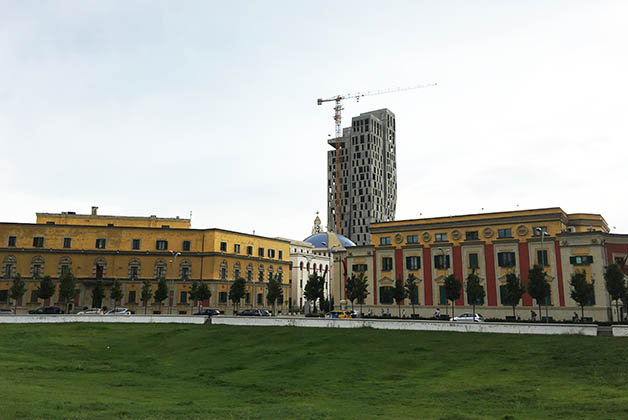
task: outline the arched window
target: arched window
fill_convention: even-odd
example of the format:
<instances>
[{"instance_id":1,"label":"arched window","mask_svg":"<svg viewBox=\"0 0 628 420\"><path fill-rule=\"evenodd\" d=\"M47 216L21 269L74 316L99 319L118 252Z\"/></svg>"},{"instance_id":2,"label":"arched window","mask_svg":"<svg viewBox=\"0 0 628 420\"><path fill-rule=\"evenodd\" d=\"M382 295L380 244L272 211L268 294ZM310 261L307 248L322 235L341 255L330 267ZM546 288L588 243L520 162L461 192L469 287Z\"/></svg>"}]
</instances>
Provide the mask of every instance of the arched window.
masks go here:
<instances>
[{"instance_id":1,"label":"arched window","mask_svg":"<svg viewBox=\"0 0 628 420\"><path fill-rule=\"evenodd\" d=\"M278 278L280 283L282 283L283 279L283 271L282 267L279 267L277 271Z\"/></svg>"},{"instance_id":2,"label":"arched window","mask_svg":"<svg viewBox=\"0 0 628 420\"><path fill-rule=\"evenodd\" d=\"M101 257L99 257L94 260L93 269L93 277L97 279L101 279L105 277L106 275L106 270L107 264L105 259Z\"/></svg>"},{"instance_id":3,"label":"arched window","mask_svg":"<svg viewBox=\"0 0 628 420\"><path fill-rule=\"evenodd\" d=\"M60 258L59 262L58 271L58 277L61 277L68 273L72 272L72 262L70 257L65 256Z\"/></svg>"},{"instance_id":4,"label":"arched window","mask_svg":"<svg viewBox=\"0 0 628 420\"><path fill-rule=\"evenodd\" d=\"M241 267L239 262L236 262L234 265L234 280L238 280L241 276Z\"/></svg>"},{"instance_id":5,"label":"arched window","mask_svg":"<svg viewBox=\"0 0 628 420\"><path fill-rule=\"evenodd\" d=\"M220 280L227 280L227 275L228 265L225 259L221 262L219 276Z\"/></svg>"},{"instance_id":6,"label":"arched window","mask_svg":"<svg viewBox=\"0 0 628 420\"><path fill-rule=\"evenodd\" d=\"M250 263L248 263L246 269L246 279L248 282L252 282L253 280L253 265Z\"/></svg>"},{"instance_id":7,"label":"arched window","mask_svg":"<svg viewBox=\"0 0 628 420\"><path fill-rule=\"evenodd\" d=\"M186 259L185 259L180 262L179 269L179 278L184 281L186 281L190 279L192 271L192 265L190 261Z\"/></svg>"},{"instance_id":8,"label":"arched window","mask_svg":"<svg viewBox=\"0 0 628 420\"><path fill-rule=\"evenodd\" d=\"M128 267L128 278L131 280L135 280L139 279L140 275L141 268L141 264L140 260L136 258L132 258L129 262Z\"/></svg>"},{"instance_id":9,"label":"arched window","mask_svg":"<svg viewBox=\"0 0 628 420\"><path fill-rule=\"evenodd\" d=\"M34 256L31 263L30 268L30 276L34 279L38 279L42 277L44 272L44 259L40 256Z\"/></svg>"},{"instance_id":10,"label":"arched window","mask_svg":"<svg viewBox=\"0 0 628 420\"><path fill-rule=\"evenodd\" d=\"M262 264L260 264L258 268L258 280L259 282L263 282L264 280L264 265Z\"/></svg>"},{"instance_id":11,"label":"arched window","mask_svg":"<svg viewBox=\"0 0 628 420\"><path fill-rule=\"evenodd\" d=\"M272 279L273 275L273 266L271 266L273 265L269 266L268 271L268 280L270 281Z\"/></svg>"},{"instance_id":12,"label":"arched window","mask_svg":"<svg viewBox=\"0 0 628 420\"><path fill-rule=\"evenodd\" d=\"M11 255L4 257L2 268L2 277L4 278L11 279L16 273L16 257Z\"/></svg>"},{"instance_id":13,"label":"arched window","mask_svg":"<svg viewBox=\"0 0 628 420\"><path fill-rule=\"evenodd\" d=\"M166 261L160 258L155 262L154 271L154 275L156 280L164 279L166 278L167 268Z\"/></svg>"}]
</instances>

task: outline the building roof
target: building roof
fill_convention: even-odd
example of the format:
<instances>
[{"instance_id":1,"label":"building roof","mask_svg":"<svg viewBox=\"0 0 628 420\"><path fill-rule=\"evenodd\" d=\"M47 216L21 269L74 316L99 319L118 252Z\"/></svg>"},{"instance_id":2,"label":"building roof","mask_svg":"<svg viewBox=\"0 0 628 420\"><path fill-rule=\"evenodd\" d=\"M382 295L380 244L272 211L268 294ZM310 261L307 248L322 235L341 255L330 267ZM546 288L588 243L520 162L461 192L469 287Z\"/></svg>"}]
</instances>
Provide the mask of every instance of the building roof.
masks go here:
<instances>
[{"instance_id":1,"label":"building roof","mask_svg":"<svg viewBox=\"0 0 628 420\"><path fill-rule=\"evenodd\" d=\"M318 233L307 238L303 241L313 244L316 248L324 248L338 246L345 248L356 246L356 244L349 239L341 235L338 235L333 232L324 232L322 233Z\"/></svg>"}]
</instances>

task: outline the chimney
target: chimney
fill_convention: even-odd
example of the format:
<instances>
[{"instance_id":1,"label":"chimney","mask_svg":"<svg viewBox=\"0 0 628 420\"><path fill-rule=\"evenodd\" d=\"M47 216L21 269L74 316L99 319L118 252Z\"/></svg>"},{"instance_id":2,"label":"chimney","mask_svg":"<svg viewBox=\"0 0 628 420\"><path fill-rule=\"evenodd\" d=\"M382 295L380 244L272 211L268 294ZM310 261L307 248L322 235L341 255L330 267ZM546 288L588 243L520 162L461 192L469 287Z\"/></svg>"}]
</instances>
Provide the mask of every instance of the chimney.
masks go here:
<instances>
[{"instance_id":1,"label":"chimney","mask_svg":"<svg viewBox=\"0 0 628 420\"><path fill-rule=\"evenodd\" d=\"M98 207L96 206L92 206L91 209L91 214L92 216L96 216L97 214Z\"/></svg>"}]
</instances>

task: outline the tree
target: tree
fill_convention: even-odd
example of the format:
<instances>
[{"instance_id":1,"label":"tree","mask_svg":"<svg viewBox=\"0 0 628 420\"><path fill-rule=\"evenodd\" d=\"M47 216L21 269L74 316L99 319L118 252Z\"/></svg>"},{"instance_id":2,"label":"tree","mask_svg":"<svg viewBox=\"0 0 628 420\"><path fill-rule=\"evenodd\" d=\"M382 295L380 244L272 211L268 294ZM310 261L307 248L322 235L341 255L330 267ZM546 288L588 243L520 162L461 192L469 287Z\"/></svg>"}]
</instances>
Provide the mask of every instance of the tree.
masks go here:
<instances>
[{"instance_id":1,"label":"tree","mask_svg":"<svg viewBox=\"0 0 628 420\"><path fill-rule=\"evenodd\" d=\"M531 297L535 299L539 307L539 317L541 314L541 305L544 300L546 300L550 293L550 286L546 279L546 273L541 265L535 264L531 270L530 268L528 275L528 279L527 290Z\"/></svg>"},{"instance_id":2,"label":"tree","mask_svg":"<svg viewBox=\"0 0 628 420\"><path fill-rule=\"evenodd\" d=\"M161 307L163 300L165 300L168 296L169 292L167 283L166 279L162 277L163 278L160 278L158 282L157 289L154 294L154 300L159 303L158 304L159 312L161 312Z\"/></svg>"},{"instance_id":3,"label":"tree","mask_svg":"<svg viewBox=\"0 0 628 420\"><path fill-rule=\"evenodd\" d=\"M316 301L320 299L321 309L322 309L323 296L324 290L324 278L320 276L315 273L309 275L308 280L304 289L304 296L306 300L314 303L314 312L317 313L316 305Z\"/></svg>"},{"instance_id":4,"label":"tree","mask_svg":"<svg viewBox=\"0 0 628 420\"><path fill-rule=\"evenodd\" d=\"M352 311L354 308L354 301L358 298L357 293L357 281L358 281L357 277L355 273L352 273L350 277L348 278L346 283L345 288L347 299L351 302L352 306Z\"/></svg>"},{"instance_id":5,"label":"tree","mask_svg":"<svg viewBox=\"0 0 628 420\"><path fill-rule=\"evenodd\" d=\"M56 288L50 276L44 276L40 281L39 289L38 287L37 292L38 299L42 299L42 306L44 306L46 300L50 298L55 294Z\"/></svg>"},{"instance_id":6,"label":"tree","mask_svg":"<svg viewBox=\"0 0 628 420\"><path fill-rule=\"evenodd\" d=\"M460 293L462 286L459 280L455 276L454 274L451 274L445 278L445 291L447 299L452 302L452 318L454 315L454 304L456 300L460 298Z\"/></svg>"},{"instance_id":7,"label":"tree","mask_svg":"<svg viewBox=\"0 0 628 420\"><path fill-rule=\"evenodd\" d=\"M583 271L577 271L571 275L570 284L572 288L570 295L572 299L578 303L581 307L581 319L584 319L584 305L593 305L594 295L594 280L592 280L590 284L586 279L586 273Z\"/></svg>"},{"instance_id":8,"label":"tree","mask_svg":"<svg viewBox=\"0 0 628 420\"><path fill-rule=\"evenodd\" d=\"M392 294L394 299L398 306L399 316L401 318L401 305L404 301L407 296L405 287L401 279L399 278L395 281L395 285L392 289Z\"/></svg>"},{"instance_id":9,"label":"tree","mask_svg":"<svg viewBox=\"0 0 628 420\"><path fill-rule=\"evenodd\" d=\"M475 274L475 270L471 270L473 271L467 276L466 283L466 289L467 297L473 308L474 319L475 321L475 307L478 301L484 298L486 294L484 289L480 283L480 278Z\"/></svg>"},{"instance_id":10,"label":"tree","mask_svg":"<svg viewBox=\"0 0 628 420\"><path fill-rule=\"evenodd\" d=\"M245 296L246 290L246 284L245 279L239 278L234 281L230 287L229 292L229 297L234 307L234 313L236 313L240 303L241 299Z\"/></svg>"},{"instance_id":11,"label":"tree","mask_svg":"<svg viewBox=\"0 0 628 420\"><path fill-rule=\"evenodd\" d=\"M415 315L415 306L418 302L418 288L417 279L415 275L411 273L406 280L405 287L407 297L410 299L412 306L413 311L413 315Z\"/></svg>"},{"instance_id":12,"label":"tree","mask_svg":"<svg viewBox=\"0 0 628 420\"><path fill-rule=\"evenodd\" d=\"M269 281L266 299L268 304L272 306L273 310L273 315L275 315L275 304L277 300L283 293L282 287L281 286L281 282L278 274L273 275Z\"/></svg>"},{"instance_id":13,"label":"tree","mask_svg":"<svg viewBox=\"0 0 628 420\"><path fill-rule=\"evenodd\" d=\"M59 290L59 301L65 304L67 313L69 303L78 293L76 286L76 280L72 272L68 270L62 274L60 279Z\"/></svg>"},{"instance_id":14,"label":"tree","mask_svg":"<svg viewBox=\"0 0 628 420\"><path fill-rule=\"evenodd\" d=\"M92 303L93 307L98 307L98 308L102 307L102 300L104 296L104 289L103 284L101 280L97 280L97 281L93 290L92 291Z\"/></svg>"},{"instance_id":15,"label":"tree","mask_svg":"<svg viewBox=\"0 0 628 420\"><path fill-rule=\"evenodd\" d=\"M193 281L189 292L191 308L191 313L193 312L194 302L198 300L198 286L199 286L197 281ZM200 303L199 305L199 313L200 311Z\"/></svg>"},{"instance_id":16,"label":"tree","mask_svg":"<svg viewBox=\"0 0 628 420\"><path fill-rule=\"evenodd\" d=\"M628 293L623 273L619 265L615 263L606 266L604 274L605 284L607 290L612 299L615 300L617 312L618 321L621 321L619 309L619 299L625 300L625 298ZM612 310L611 312L611 323L612 321Z\"/></svg>"},{"instance_id":17,"label":"tree","mask_svg":"<svg viewBox=\"0 0 628 420\"><path fill-rule=\"evenodd\" d=\"M15 301L15 311L17 314L17 308L18 300L23 296L26 291L26 284L22 278L20 274L16 274L13 280L13 284L11 286L9 290L9 297Z\"/></svg>"},{"instance_id":18,"label":"tree","mask_svg":"<svg viewBox=\"0 0 628 420\"><path fill-rule=\"evenodd\" d=\"M356 284L356 293L357 299L360 305L360 311L362 314L362 306L370 292L368 290L368 278L364 272L360 272L357 277Z\"/></svg>"},{"instance_id":19,"label":"tree","mask_svg":"<svg viewBox=\"0 0 628 420\"><path fill-rule=\"evenodd\" d=\"M199 312L200 310L200 306L202 301L208 300L210 299L212 295L211 291L206 283L201 282L197 289L196 294L196 298L199 302Z\"/></svg>"},{"instance_id":20,"label":"tree","mask_svg":"<svg viewBox=\"0 0 628 420\"><path fill-rule=\"evenodd\" d=\"M112 284L110 296L111 298L114 302L114 310L116 307L117 301L120 301L123 297L124 296L120 282L116 279L114 279Z\"/></svg>"},{"instance_id":21,"label":"tree","mask_svg":"<svg viewBox=\"0 0 628 420\"><path fill-rule=\"evenodd\" d=\"M506 289L505 303L512 306L513 310L513 317L516 317L516 307L521 299L526 290L519 276L514 273L506 273L506 278L505 291Z\"/></svg>"},{"instance_id":22,"label":"tree","mask_svg":"<svg viewBox=\"0 0 628 420\"><path fill-rule=\"evenodd\" d=\"M147 279L142 282L141 297L141 299L144 305L145 309L145 315L147 312L147 305L150 300L153 296L152 285L150 280Z\"/></svg>"}]
</instances>

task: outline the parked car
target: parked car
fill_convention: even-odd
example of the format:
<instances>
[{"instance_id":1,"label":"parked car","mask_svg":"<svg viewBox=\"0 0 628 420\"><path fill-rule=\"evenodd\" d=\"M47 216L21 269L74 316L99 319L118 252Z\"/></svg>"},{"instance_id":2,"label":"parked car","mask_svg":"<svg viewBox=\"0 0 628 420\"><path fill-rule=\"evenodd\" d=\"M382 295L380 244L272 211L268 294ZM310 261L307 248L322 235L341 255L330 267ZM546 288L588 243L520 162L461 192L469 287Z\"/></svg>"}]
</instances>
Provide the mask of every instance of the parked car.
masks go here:
<instances>
[{"instance_id":1,"label":"parked car","mask_svg":"<svg viewBox=\"0 0 628 420\"><path fill-rule=\"evenodd\" d=\"M14 315L15 313L15 309L13 308L7 308L5 309L0 309L0 315Z\"/></svg>"},{"instance_id":2,"label":"parked car","mask_svg":"<svg viewBox=\"0 0 628 420\"><path fill-rule=\"evenodd\" d=\"M65 313L58 307L51 306L49 307L44 307L32 310L29 310L28 314L61 314Z\"/></svg>"},{"instance_id":3,"label":"parked car","mask_svg":"<svg viewBox=\"0 0 628 420\"><path fill-rule=\"evenodd\" d=\"M262 312L258 309L246 309L235 314L238 316L263 316Z\"/></svg>"},{"instance_id":4,"label":"parked car","mask_svg":"<svg viewBox=\"0 0 628 420\"><path fill-rule=\"evenodd\" d=\"M464 313L460 315L453 318L452 317L452 321L458 321L477 322L483 322L484 318L480 314L476 313L477 314L469 313Z\"/></svg>"},{"instance_id":5,"label":"parked car","mask_svg":"<svg viewBox=\"0 0 628 420\"><path fill-rule=\"evenodd\" d=\"M271 312L265 309L263 309L261 310L262 316L272 316Z\"/></svg>"},{"instance_id":6,"label":"parked car","mask_svg":"<svg viewBox=\"0 0 628 420\"><path fill-rule=\"evenodd\" d=\"M88 308L90 309L85 309L77 313L77 315L103 315L104 313L102 309L100 308Z\"/></svg>"},{"instance_id":7,"label":"parked car","mask_svg":"<svg viewBox=\"0 0 628 420\"><path fill-rule=\"evenodd\" d=\"M355 310L351 310L350 313L351 311L351 317L354 318L359 318L361 317L361 313L359 311Z\"/></svg>"},{"instance_id":8,"label":"parked car","mask_svg":"<svg viewBox=\"0 0 628 420\"><path fill-rule=\"evenodd\" d=\"M132 313L129 309L125 308L115 308L105 313L106 317L108 315L115 316L119 315L126 316L130 316Z\"/></svg>"},{"instance_id":9,"label":"parked car","mask_svg":"<svg viewBox=\"0 0 628 420\"><path fill-rule=\"evenodd\" d=\"M201 311L193 314L195 315L212 316L219 315L222 313L217 309L205 309Z\"/></svg>"},{"instance_id":10,"label":"parked car","mask_svg":"<svg viewBox=\"0 0 628 420\"><path fill-rule=\"evenodd\" d=\"M333 318L337 318L348 319L352 318L352 312L348 310L333 310L327 314L328 317Z\"/></svg>"}]
</instances>

